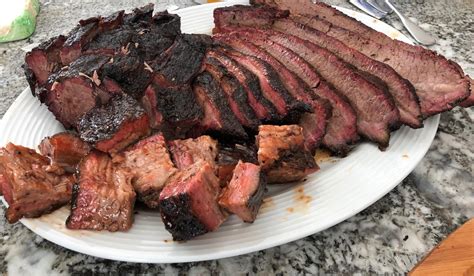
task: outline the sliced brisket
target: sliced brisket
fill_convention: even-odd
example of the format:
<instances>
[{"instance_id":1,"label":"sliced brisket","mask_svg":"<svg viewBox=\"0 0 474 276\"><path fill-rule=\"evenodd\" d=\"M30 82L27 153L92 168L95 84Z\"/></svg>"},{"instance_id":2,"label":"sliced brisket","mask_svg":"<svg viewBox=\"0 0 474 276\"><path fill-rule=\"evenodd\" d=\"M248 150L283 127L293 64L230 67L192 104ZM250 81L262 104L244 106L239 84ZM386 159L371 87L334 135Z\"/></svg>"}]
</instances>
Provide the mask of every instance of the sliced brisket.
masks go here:
<instances>
[{"instance_id":1,"label":"sliced brisket","mask_svg":"<svg viewBox=\"0 0 474 276\"><path fill-rule=\"evenodd\" d=\"M301 23L316 29L341 41L348 46L363 53L371 58L384 63L390 66L399 74L413 85L420 101L421 111L424 117L428 117L444 111L450 110L459 103L469 96L469 79L464 74L457 64L434 52L429 50L423 50L419 48L415 51L406 50L406 47L401 47L397 44L380 44L377 40L368 39L358 34L334 25L317 17L299 17L295 19Z\"/></svg>"},{"instance_id":2,"label":"sliced brisket","mask_svg":"<svg viewBox=\"0 0 474 276\"><path fill-rule=\"evenodd\" d=\"M124 169L113 165L112 160L107 154L93 151L81 161L79 168L78 182L74 185L72 199L71 212L66 221L66 227L70 229L77 229L118 231L126 231L132 226L133 220L133 209L136 196L131 183L131 174Z\"/></svg>"},{"instance_id":3,"label":"sliced brisket","mask_svg":"<svg viewBox=\"0 0 474 276\"><path fill-rule=\"evenodd\" d=\"M236 37L232 35L218 35L214 36L214 39L229 46L243 54L253 56L267 62L279 76L288 92L295 98L307 104L313 108L312 113L308 113L303 115L301 120L304 125L303 129L305 137L305 142L308 149L313 150L318 147L325 133L327 120L330 116L330 110L326 103L313 93L307 85L292 72L287 69L284 65L265 51L246 41L234 38Z\"/></svg>"},{"instance_id":4,"label":"sliced brisket","mask_svg":"<svg viewBox=\"0 0 474 276\"><path fill-rule=\"evenodd\" d=\"M210 231L214 231L223 223L226 218L225 213L221 211L217 202L220 191L219 181L215 175L212 167L207 162L197 162L190 167L177 173L172 176L163 190L160 195L160 206L161 216L166 228L172 235L174 240L187 240Z\"/></svg>"},{"instance_id":5,"label":"sliced brisket","mask_svg":"<svg viewBox=\"0 0 474 276\"><path fill-rule=\"evenodd\" d=\"M32 93L35 95L36 88L45 84L48 79L50 74L60 69L62 66L59 54L60 50L66 39L64 36L56 36L42 43L26 54L25 59L25 63L23 66Z\"/></svg>"},{"instance_id":6,"label":"sliced brisket","mask_svg":"<svg viewBox=\"0 0 474 276\"><path fill-rule=\"evenodd\" d=\"M223 190L219 198L219 205L238 216L245 222L253 222L256 218L259 209L262 203L266 187L266 180L264 174L261 170L260 166L250 163L239 162L234 169L232 178L228 185Z\"/></svg>"},{"instance_id":7,"label":"sliced brisket","mask_svg":"<svg viewBox=\"0 0 474 276\"><path fill-rule=\"evenodd\" d=\"M354 144L358 139L356 124L356 114L345 97L340 95L335 89L329 86L327 82L321 78L312 66L294 52L289 49L262 37L258 33L241 30L243 31L238 32L239 37L244 38L265 50L301 78L312 90L315 94L328 101L331 105L332 115L327 124L326 133L323 138L323 145L336 153L343 155L350 149L350 145Z\"/></svg>"},{"instance_id":8,"label":"sliced brisket","mask_svg":"<svg viewBox=\"0 0 474 276\"><path fill-rule=\"evenodd\" d=\"M230 107L232 111L243 126L255 131L260 122L257 118L249 103L247 94L244 88L234 76L228 72L228 70L215 59L211 57L207 57L204 66L205 70L210 73L213 77L220 85L222 90L224 91Z\"/></svg>"},{"instance_id":9,"label":"sliced brisket","mask_svg":"<svg viewBox=\"0 0 474 276\"><path fill-rule=\"evenodd\" d=\"M111 95L100 86L102 84L98 73L104 64L108 62L110 58L103 55L89 55L83 56L76 60L68 66L61 69L49 77L48 82L38 95L39 99L48 106L48 108L55 116L67 129L76 126L78 119L90 110L99 104L103 104L107 102Z\"/></svg>"},{"instance_id":10,"label":"sliced brisket","mask_svg":"<svg viewBox=\"0 0 474 276\"><path fill-rule=\"evenodd\" d=\"M212 76L212 75L205 71L197 76L193 84L193 89L197 99L197 101L203 110L204 115L202 119L195 128L191 130L190 136L198 136L204 133L211 133L216 135L239 139L243 139L247 138L247 134L230 108L227 99L218 82Z\"/></svg>"},{"instance_id":11,"label":"sliced brisket","mask_svg":"<svg viewBox=\"0 0 474 276\"><path fill-rule=\"evenodd\" d=\"M298 100L288 92L278 74L268 63L258 58L252 56L248 56L229 48L220 47L219 49L226 55L239 63L258 77L264 97L274 105L279 115L280 119L288 119L289 121L293 121L301 116L302 113L312 111L310 106Z\"/></svg>"},{"instance_id":12,"label":"sliced brisket","mask_svg":"<svg viewBox=\"0 0 474 276\"><path fill-rule=\"evenodd\" d=\"M254 111L258 118L263 121L269 121L277 118L276 109L273 104L264 97L257 76L256 76L244 67L239 64L232 59L228 57L221 52L213 50L209 50L207 54L210 58L213 58L221 63L228 71L231 74L238 80L246 92L249 100L249 104Z\"/></svg>"},{"instance_id":13,"label":"sliced brisket","mask_svg":"<svg viewBox=\"0 0 474 276\"><path fill-rule=\"evenodd\" d=\"M267 175L268 184L275 183L283 183L297 181L302 179L309 174L313 173L319 169L311 153L304 147L304 138L302 128L296 125L286 125L282 126L266 125L261 125L256 140L258 148L258 160L262 169Z\"/></svg>"},{"instance_id":14,"label":"sliced brisket","mask_svg":"<svg viewBox=\"0 0 474 276\"><path fill-rule=\"evenodd\" d=\"M194 77L198 74L202 66L202 62L206 52L207 48L211 45L212 41L210 37L206 35L199 35L183 34L176 37L173 45L165 51L153 61L150 64L151 68L161 81L159 82L164 86L172 86L190 83Z\"/></svg>"},{"instance_id":15,"label":"sliced brisket","mask_svg":"<svg viewBox=\"0 0 474 276\"><path fill-rule=\"evenodd\" d=\"M121 95L120 94L113 97L106 105L93 108L80 118L77 128L82 140L92 144L99 150L106 152L117 152L125 148L132 143L149 134L150 130L149 119L144 109L131 97L125 94Z\"/></svg>"},{"instance_id":16,"label":"sliced brisket","mask_svg":"<svg viewBox=\"0 0 474 276\"><path fill-rule=\"evenodd\" d=\"M171 159L166 146L165 137L161 134L156 134L140 141L128 149L113 157L113 162L122 168L128 169L132 177L132 184L134 189L137 194L137 198L151 208L157 208L159 204L159 195L169 177L177 171Z\"/></svg>"},{"instance_id":17,"label":"sliced brisket","mask_svg":"<svg viewBox=\"0 0 474 276\"><path fill-rule=\"evenodd\" d=\"M272 32L268 37L273 41L296 52L316 69L321 76L329 82L349 100L357 115L357 128L359 133L369 139L379 144L379 148L385 148L389 145L390 130L398 126L399 122L399 113L390 96L362 77L347 64L328 51L310 42L297 37L276 32Z\"/></svg>"},{"instance_id":18,"label":"sliced brisket","mask_svg":"<svg viewBox=\"0 0 474 276\"><path fill-rule=\"evenodd\" d=\"M174 137L182 137L194 126L198 124L203 117L203 110L199 104L196 96L192 89L191 85L187 84L183 85L163 87L152 82L146 90L141 102L150 118L151 126L164 132L167 136Z\"/></svg>"},{"instance_id":19,"label":"sliced brisket","mask_svg":"<svg viewBox=\"0 0 474 276\"><path fill-rule=\"evenodd\" d=\"M244 25L250 27L254 27L268 24L270 22L278 18L285 18L289 16L289 12L267 6L259 6L261 7L238 5L233 5L235 6L218 8L214 10L214 22L215 28L213 29L213 33L225 32L228 27L232 27L236 25Z\"/></svg>"},{"instance_id":20,"label":"sliced brisket","mask_svg":"<svg viewBox=\"0 0 474 276\"><path fill-rule=\"evenodd\" d=\"M273 28L284 33L294 35L310 41L323 48L327 49L346 62L352 65L363 72L376 77L383 81L388 87L390 93L395 101L400 113L401 122L415 128L422 127L421 112L416 94L412 85L389 66L385 64L372 59L358 51L348 47L342 42L319 31L290 19L282 19L274 22Z\"/></svg>"},{"instance_id":21,"label":"sliced brisket","mask_svg":"<svg viewBox=\"0 0 474 276\"><path fill-rule=\"evenodd\" d=\"M23 217L30 218L35 218L51 212L68 203L71 197L71 192L74 179L72 175L66 173L59 167L54 165L50 165L48 158L40 155L35 150L16 145L9 143L5 147L0 149L0 190L9 206L6 212L6 217L9 223L14 223Z\"/></svg>"}]
</instances>

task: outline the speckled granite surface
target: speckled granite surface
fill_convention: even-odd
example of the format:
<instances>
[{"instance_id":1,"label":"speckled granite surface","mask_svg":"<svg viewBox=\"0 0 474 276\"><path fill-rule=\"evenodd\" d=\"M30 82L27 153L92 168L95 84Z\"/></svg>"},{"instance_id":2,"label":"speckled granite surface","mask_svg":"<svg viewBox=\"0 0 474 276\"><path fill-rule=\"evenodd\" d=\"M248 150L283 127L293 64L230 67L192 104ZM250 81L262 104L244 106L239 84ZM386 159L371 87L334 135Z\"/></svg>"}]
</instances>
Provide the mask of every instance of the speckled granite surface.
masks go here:
<instances>
[{"instance_id":1,"label":"speckled granite surface","mask_svg":"<svg viewBox=\"0 0 474 276\"><path fill-rule=\"evenodd\" d=\"M137 264L109 261L79 254L65 249L44 240L19 224L9 225L4 221L4 205L0 209L0 273L12 275L105 274L176 274L188 273L192 275L223 274L276 274L377 273L403 273L408 271L439 242L469 218L474 216L474 122L474 109L456 109L442 115L439 130L434 142L426 156L413 172L395 189L379 201L356 216L327 230L298 241L263 251L232 258L198 263L163 265ZM32 43L40 42L49 37L69 30L80 19L99 14L105 14L120 9L128 9L150 2L146 0L123 0L107 1L103 0L65 1L52 0L43 2L36 33L28 40L0 45L0 117L4 114L12 102L27 85L20 67L24 53L21 48ZM434 49L459 63L467 73L474 75L474 50L472 46L474 41L474 4L473 0L439 1L428 0L408 1L398 1L400 9L411 17L416 17L422 26L440 38ZM196 4L189 0L158 1L161 8L171 3L181 7ZM344 1L336 0L327 2L356 9ZM391 17L385 20L396 27L401 28L396 18Z\"/></svg>"}]
</instances>

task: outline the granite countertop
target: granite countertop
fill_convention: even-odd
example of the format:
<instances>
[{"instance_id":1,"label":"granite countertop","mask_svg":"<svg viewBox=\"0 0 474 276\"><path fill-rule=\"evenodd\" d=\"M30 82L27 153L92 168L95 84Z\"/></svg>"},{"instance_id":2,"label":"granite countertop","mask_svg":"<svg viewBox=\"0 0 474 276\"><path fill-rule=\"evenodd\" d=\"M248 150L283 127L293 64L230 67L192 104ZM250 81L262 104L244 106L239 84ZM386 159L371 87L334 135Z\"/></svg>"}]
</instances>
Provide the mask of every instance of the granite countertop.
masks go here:
<instances>
[{"instance_id":1,"label":"granite countertop","mask_svg":"<svg viewBox=\"0 0 474 276\"><path fill-rule=\"evenodd\" d=\"M47 241L36 235L19 223L10 226L4 219L5 206L0 207L0 273L14 275L32 274L36 275L115 273L217 274L258 274L375 273L403 273L408 271L439 242L468 219L474 216L474 128L474 109L457 109L443 114L437 135L428 153L418 166L398 187L374 204L357 215L327 230L288 244L242 256L205 262L165 265L137 264L104 260L70 251ZM107 14L120 9L128 9L145 4L151 0L85 0L81 1L43 0L36 33L27 40L0 45L0 117L4 114L13 101L27 85L21 66L24 54L21 48L69 30L81 19L100 14ZM474 18L474 2L467 0L445 1L397 0L398 5L405 14L418 20L422 27L439 37L439 43L431 48L458 62L469 75L474 75ZM158 1L160 9L172 4L182 7L197 4L190 0ZM399 29L402 28L398 20L392 15L385 21ZM335 0L328 3L356 9L345 1Z\"/></svg>"}]
</instances>

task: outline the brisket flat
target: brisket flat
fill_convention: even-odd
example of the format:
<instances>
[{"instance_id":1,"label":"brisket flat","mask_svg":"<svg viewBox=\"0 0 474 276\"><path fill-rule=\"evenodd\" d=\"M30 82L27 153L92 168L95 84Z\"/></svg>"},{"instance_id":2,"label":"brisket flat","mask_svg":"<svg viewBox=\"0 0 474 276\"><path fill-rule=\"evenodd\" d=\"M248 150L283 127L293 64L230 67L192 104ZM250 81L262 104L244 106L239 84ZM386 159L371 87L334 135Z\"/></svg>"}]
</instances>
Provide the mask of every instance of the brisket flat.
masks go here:
<instances>
[{"instance_id":1,"label":"brisket flat","mask_svg":"<svg viewBox=\"0 0 474 276\"><path fill-rule=\"evenodd\" d=\"M258 78L251 72L221 52L213 50L209 50L207 54L210 58L213 58L221 63L228 71L231 74L238 80L244 89L247 94L250 106L254 111L258 118L263 121L268 121L273 120L277 118L276 109L273 104L264 97L262 92Z\"/></svg>"},{"instance_id":2,"label":"brisket flat","mask_svg":"<svg viewBox=\"0 0 474 276\"><path fill-rule=\"evenodd\" d=\"M264 32L256 30L257 34L296 52L316 69L321 76L328 81L349 100L357 115L357 128L359 133L369 139L378 143L380 148L386 148L389 142L390 130L398 125L399 121L399 114L391 98L371 83L364 79L347 64L328 51L310 42L294 36L288 35L275 31L267 30Z\"/></svg>"},{"instance_id":3,"label":"brisket flat","mask_svg":"<svg viewBox=\"0 0 474 276\"><path fill-rule=\"evenodd\" d=\"M332 24L322 19L315 17L300 17L294 18L299 22L325 33L341 41L348 46L376 60L384 63L390 66L399 74L413 85L420 101L421 111L425 118L451 109L469 96L469 79L465 77L459 65L430 50L417 48L417 51L409 51L398 45L386 44L384 45L375 40L365 38L358 34Z\"/></svg>"},{"instance_id":4,"label":"brisket flat","mask_svg":"<svg viewBox=\"0 0 474 276\"><path fill-rule=\"evenodd\" d=\"M415 128L422 127L421 112L416 94L412 85L389 66L381 62L376 61L358 51L348 47L344 43L317 30L310 27L305 26L290 19L282 19L274 22L273 28L284 33L294 35L310 41L323 48L327 49L346 62L360 70L376 77L382 80L388 86L388 90L392 96L399 110L401 122Z\"/></svg>"},{"instance_id":5,"label":"brisket flat","mask_svg":"<svg viewBox=\"0 0 474 276\"><path fill-rule=\"evenodd\" d=\"M313 93L328 101L331 105L332 115L328 122L325 134L322 141L323 145L339 155L345 155L349 150L351 145L355 143L358 139L356 124L356 116L355 112L345 97L341 95L323 79L321 78L312 66L294 52L289 49L262 37L254 32L243 31L236 33L239 37L244 38L265 50L301 78L308 86L312 88Z\"/></svg>"},{"instance_id":6,"label":"brisket flat","mask_svg":"<svg viewBox=\"0 0 474 276\"><path fill-rule=\"evenodd\" d=\"M288 92L297 99L311 106L313 110L312 113L304 114L301 121L304 123L303 129L307 148L313 150L318 147L325 133L327 120L330 116L330 108L325 101L315 95L303 81L276 59L263 50L248 42L240 39L237 39L232 35L218 35L214 36L215 40L223 43L244 54L256 57L268 63L278 74Z\"/></svg>"}]
</instances>

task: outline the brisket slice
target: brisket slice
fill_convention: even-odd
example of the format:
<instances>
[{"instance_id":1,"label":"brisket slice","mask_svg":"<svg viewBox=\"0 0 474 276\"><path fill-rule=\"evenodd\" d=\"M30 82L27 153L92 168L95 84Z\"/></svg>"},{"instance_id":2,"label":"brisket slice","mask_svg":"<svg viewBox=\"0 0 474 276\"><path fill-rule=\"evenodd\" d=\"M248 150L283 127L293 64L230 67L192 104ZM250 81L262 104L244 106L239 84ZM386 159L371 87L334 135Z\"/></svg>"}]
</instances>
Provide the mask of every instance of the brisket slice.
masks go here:
<instances>
[{"instance_id":1,"label":"brisket slice","mask_svg":"<svg viewBox=\"0 0 474 276\"><path fill-rule=\"evenodd\" d=\"M261 125L256 140L258 148L258 160L263 172L267 175L268 184L277 183L295 182L302 179L309 174L319 170L313 156L309 151L305 149L303 132L301 127L296 125L285 125L281 126L269 125Z\"/></svg>"},{"instance_id":2,"label":"brisket slice","mask_svg":"<svg viewBox=\"0 0 474 276\"><path fill-rule=\"evenodd\" d=\"M325 133L327 120L330 116L330 108L325 101L315 95L305 83L276 59L263 50L248 42L240 39L236 39L234 35L215 35L214 39L228 45L234 49L243 53L243 54L253 56L267 62L278 74L288 92L294 97L312 107L313 111L312 113L308 113L303 115L300 121L304 123L303 129L305 137L305 142L308 149L313 150L318 147Z\"/></svg>"},{"instance_id":3,"label":"brisket slice","mask_svg":"<svg viewBox=\"0 0 474 276\"><path fill-rule=\"evenodd\" d=\"M156 76L154 77L160 79L160 83L164 86L172 86L190 83L195 76L199 73L202 66L202 62L206 53L207 48L211 45L212 41L210 37L206 35L186 34L177 36L172 46L162 53L149 64Z\"/></svg>"},{"instance_id":4,"label":"brisket slice","mask_svg":"<svg viewBox=\"0 0 474 276\"><path fill-rule=\"evenodd\" d=\"M379 147L385 148L389 145L390 130L398 126L399 122L399 113L394 104L390 96L363 78L347 64L325 49L321 48L310 42L290 35L285 35L277 32L269 36L271 40L291 49L297 53L315 67L316 70L339 91L344 94L356 112L357 116L357 128L359 133L369 139L379 144Z\"/></svg>"},{"instance_id":5,"label":"brisket slice","mask_svg":"<svg viewBox=\"0 0 474 276\"><path fill-rule=\"evenodd\" d=\"M140 141L136 144L119 154L113 157L113 161L116 165L128 170L132 176L132 184L134 189L137 194L138 200L144 202L149 208L157 208L159 204L159 195L169 177L177 171L171 159L167 148L165 139L162 134L156 134Z\"/></svg>"},{"instance_id":6,"label":"brisket slice","mask_svg":"<svg viewBox=\"0 0 474 276\"><path fill-rule=\"evenodd\" d=\"M210 165L215 171L216 167L216 158L218 150L217 149L217 141L211 138L210 136L205 135L192 139L192 138L181 140L177 140L169 141L168 144L171 154L173 160L177 168L181 170L186 170L187 168L200 161L203 161Z\"/></svg>"},{"instance_id":7,"label":"brisket slice","mask_svg":"<svg viewBox=\"0 0 474 276\"><path fill-rule=\"evenodd\" d=\"M213 14L215 26L212 33L217 33L226 31L227 27L231 27L243 24L250 27L265 25L274 20L278 18L285 18L289 16L289 12L267 6L263 6L259 7L239 5L235 5L230 7L224 7L215 9Z\"/></svg>"},{"instance_id":8,"label":"brisket slice","mask_svg":"<svg viewBox=\"0 0 474 276\"><path fill-rule=\"evenodd\" d=\"M240 83L244 89L247 94L250 106L254 111L258 118L263 121L268 121L273 120L277 118L276 109L273 104L264 97L262 92L258 78L251 72L221 52L213 50L209 50L207 54L210 58L213 58L218 61L222 66L226 68L228 72L234 76Z\"/></svg>"},{"instance_id":9,"label":"brisket slice","mask_svg":"<svg viewBox=\"0 0 474 276\"><path fill-rule=\"evenodd\" d=\"M216 135L232 138L245 139L247 138L247 134L231 110L227 101L225 94L215 79L208 72L204 71L195 78L193 85L193 90L199 104L203 110L204 115L201 121L190 132L190 136L198 136L204 133L212 133Z\"/></svg>"},{"instance_id":10,"label":"brisket slice","mask_svg":"<svg viewBox=\"0 0 474 276\"><path fill-rule=\"evenodd\" d=\"M172 176L163 190L160 195L160 208L161 216L166 228L172 235L174 240L187 240L210 231L214 231L223 223L226 218L226 214L221 211L217 202L220 191L219 181L215 175L212 167L205 162L200 162L196 163L184 170L180 171Z\"/></svg>"},{"instance_id":11,"label":"brisket slice","mask_svg":"<svg viewBox=\"0 0 474 276\"><path fill-rule=\"evenodd\" d=\"M194 126L199 123L203 116L203 111L199 104L191 86L187 84L183 85L163 87L153 82L147 88L144 95L141 100L142 104L150 118L151 126L155 129L159 129L165 133L168 137L182 137Z\"/></svg>"},{"instance_id":12,"label":"brisket slice","mask_svg":"<svg viewBox=\"0 0 474 276\"><path fill-rule=\"evenodd\" d=\"M124 10L114 13L107 17L94 17L84 20L80 20L78 25L73 30L69 32L65 41L60 50L60 56L62 65L64 66L68 65L79 57L81 56L83 50L86 46L89 43L99 34L120 27L123 22Z\"/></svg>"},{"instance_id":13,"label":"brisket slice","mask_svg":"<svg viewBox=\"0 0 474 276\"><path fill-rule=\"evenodd\" d=\"M290 19L282 19L274 22L273 28L287 34L291 34L310 41L323 48L327 49L346 62L352 65L363 72L381 79L388 87L388 91L392 96L399 110L401 122L415 128L422 127L421 112L419 103L413 87L407 80L403 78L389 66L381 62L376 61L358 51L348 47L344 43L317 30L310 27L305 26Z\"/></svg>"},{"instance_id":14,"label":"brisket slice","mask_svg":"<svg viewBox=\"0 0 474 276\"><path fill-rule=\"evenodd\" d=\"M68 66L61 69L49 77L48 82L38 95L40 101L46 104L51 112L55 115L56 119L60 122L67 128L76 126L78 119L87 112L99 104L103 104L107 102L111 95L104 87L99 87L102 83L98 74L103 65L109 62L110 57L99 55L87 55L79 58Z\"/></svg>"},{"instance_id":15,"label":"brisket slice","mask_svg":"<svg viewBox=\"0 0 474 276\"><path fill-rule=\"evenodd\" d=\"M49 164L49 159L35 152L35 150L16 145L10 143L0 150L0 190L9 206L6 212L6 217L9 223L14 223L23 217L30 218L35 218L51 212L68 203L71 197L71 192L74 179L72 175L66 173L59 167Z\"/></svg>"},{"instance_id":16,"label":"brisket slice","mask_svg":"<svg viewBox=\"0 0 474 276\"><path fill-rule=\"evenodd\" d=\"M98 73L102 78L106 77L115 81L121 88L127 94L138 100L142 97L146 88L152 79L152 73L147 68L143 57L137 49L133 47L127 50L127 52L117 54L113 56L103 65Z\"/></svg>"},{"instance_id":17,"label":"brisket slice","mask_svg":"<svg viewBox=\"0 0 474 276\"><path fill-rule=\"evenodd\" d=\"M149 134L150 130L149 123L149 119L143 108L139 105L137 101L125 94L120 94L111 98L107 105L95 107L80 118L77 129L82 140L89 143L93 144L95 148L101 151L114 153L119 151L143 137Z\"/></svg>"},{"instance_id":18,"label":"brisket slice","mask_svg":"<svg viewBox=\"0 0 474 276\"><path fill-rule=\"evenodd\" d=\"M434 52L429 50L408 51L403 47L388 44L384 45L375 40L365 38L356 33L350 31L346 29L335 26L328 22L316 17L298 17L294 19L301 23L316 29L341 41L348 46L363 53L371 58L384 63L390 66L399 74L413 85L420 101L421 110L422 114L425 118L451 109L459 103L469 96L469 79L464 74L457 64Z\"/></svg>"},{"instance_id":19,"label":"brisket slice","mask_svg":"<svg viewBox=\"0 0 474 276\"><path fill-rule=\"evenodd\" d=\"M260 122L252 109L249 105L248 96L243 87L234 76L229 73L227 69L223 66L215 59L211 57L207 57L205 61L204 69L209 72L220 85L222 90L224 91L230 107L232 111L243 126L255 131Z\"/></svg>"},{"instance_id":20,"label":"brisket slice","mask_svg":"<svg viewBox=\"0 0 474 276\"><path fill-rule=\"evenodd\" d=\"M78 165L82 158L86 156L91 150L91 146L83 141L75 134L67 132L61 132L49 137L44 138L41 142L38 147L42 155L48 157L50 160L52 165L57 165L61 167L68 172L73 173L76 171L76 166Z\"/></svg>"},{"instance_id":21,"label":"brisket slice","mask_svg":"<svg viewBox=\"0 0 474 276\"><path fill-rule=\"evenodd\" d=\"M318 75L314 68L294 52L289 49L262 37L254 32L248 32L242 31L238 33L239 37L244 38L265 50L301 78L312 90L315 94L328 101L331 106L332 114L327 124L326 133L323 138L322 143L325 147L338 154L343 155L349 151L351 145L355 143L358 139L356 124L356 116L355 112L345 97L332 87Z\"/></svg>"},{"instance_id":22,"label":"brisket slice","mask_svg":"<svg viewBox=\"0 0 474 276\"><path fill-rule=\"evenodd\" d=\"M314 16L315 15L329 22L334 25L348 30L358 34L363 37L370 39L379 43L383 45L391 45L397 47L403 48L405 50L413 52L424 51L425 48L421 46L417 46L408 44L398 40L395 40L386 35L371 28L351 17L347 16L341 12L334 8L324 3L320 2L312 7L313 11L309 12L301 12L304 10L296 11L291 12L297 14L306 14Z\"/></svg>"},{"instance_id":23,"label":"brisket slice","mask_svg":"<svg viewBox=\"0 0 474 276\"><path fill-rule=\"evenodd\" d=\"M35 95L36 88L46 83L50 74L56 71L62 67L59 55L60 50L66 39L64 36L56 36L40 44L25 55L25 63L23 66L32 93Z\"/></svg>"},{"instance_id":24,"label":"brisket slice","mask_svg":"<svg viewBox=\"0 0 474 276\"><path fill-rule=\"evenodd\" d=\"M74 185L71 206L71 212L66 221L66 227L69 229L106 230L114 232L117 231L126 231L132 226L133 220L133 210L136 196L131 183L131 175L125 169L115 166L110 158L107 154L93 151L81 161L79 168L78 182Z\"/></svg>"},{"instance_id":25,"label":"brisket slice","mask_svg":"<svg viewBox=\"0 0 474 276\"><path fill-rule=\"evenodd\" d=\"M233 174L234 169L238 162L241 161L248 163L258 164L255 145L233 144L226 144L220 143L218 146L218 154L216 160L217 168L217 175L220 181L221 187L226 186L231 179Z\"/></svg>"},{"instance_id":26,"label":"brisket slice","mask_svg":"<svg viewBox=\"0 0 474 276\"><path fill-rule=\"evenodd\" d=\"M255 57L245 55L235 50L223 47L218 47L223 53L243 66L257 76L264 96L268 100L273 103L279 115L279 119L286 119L293 122L295 119L300 117L302 113L312 111L310 106L298 100L288 92L278 74L267 62Z\"/></svg>"},{"instance_id":27,"label":"brisket slice","mask_svg":"<svg viewBox=\"0 0 474 276\"><path fill-rule=\"evenodd\" d=\"M227 186L223 190L219 198L219 205L230 212L235 214L245 222L253 222L256 218L259 209L262 203L266 187L266 181L265 176L261 170L260 166L250 163L239 161L234 170L232 178Z\"/></svg>"}]
</instances>

